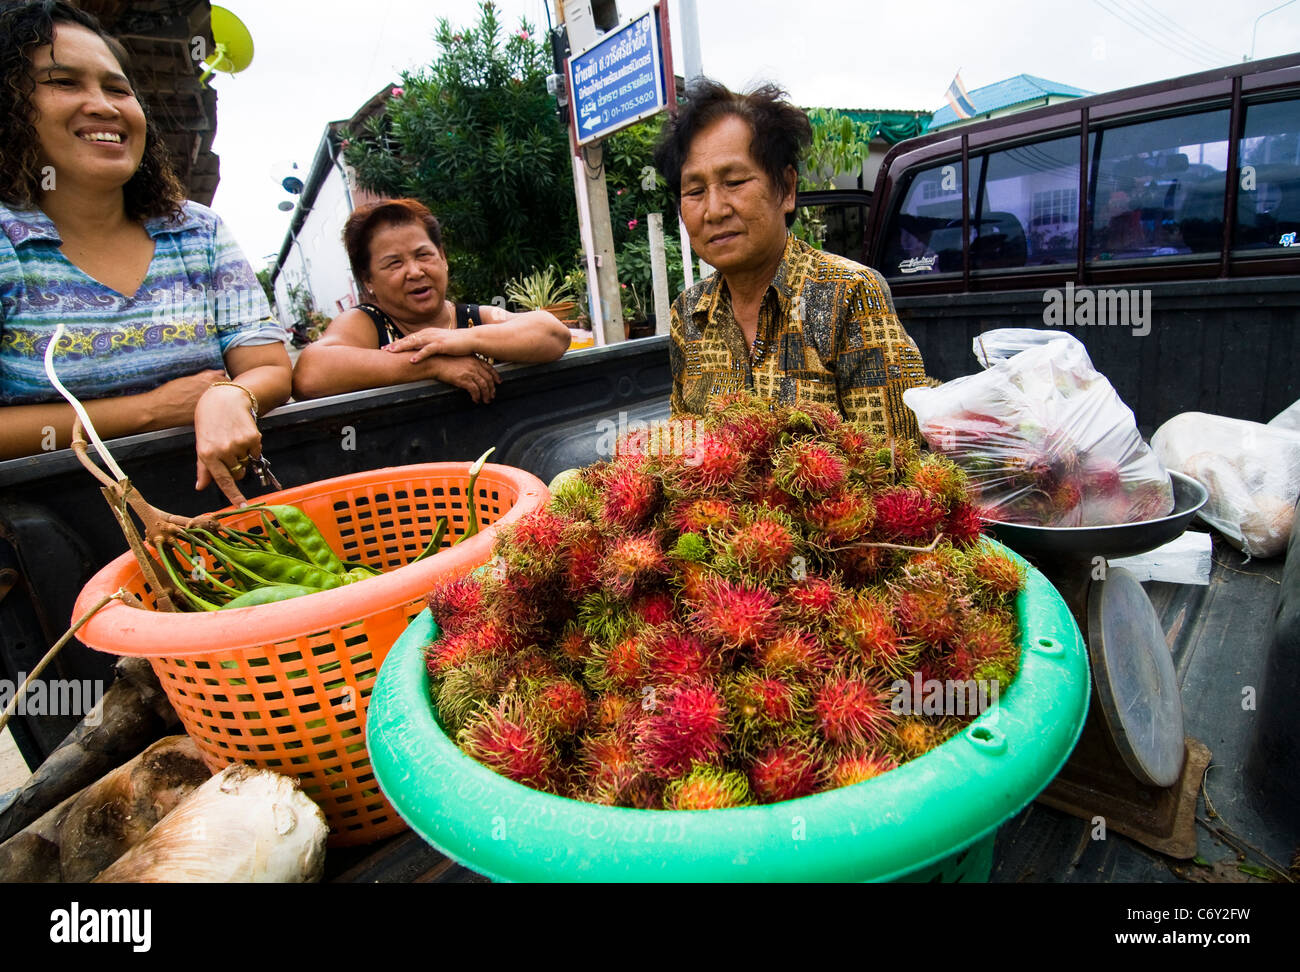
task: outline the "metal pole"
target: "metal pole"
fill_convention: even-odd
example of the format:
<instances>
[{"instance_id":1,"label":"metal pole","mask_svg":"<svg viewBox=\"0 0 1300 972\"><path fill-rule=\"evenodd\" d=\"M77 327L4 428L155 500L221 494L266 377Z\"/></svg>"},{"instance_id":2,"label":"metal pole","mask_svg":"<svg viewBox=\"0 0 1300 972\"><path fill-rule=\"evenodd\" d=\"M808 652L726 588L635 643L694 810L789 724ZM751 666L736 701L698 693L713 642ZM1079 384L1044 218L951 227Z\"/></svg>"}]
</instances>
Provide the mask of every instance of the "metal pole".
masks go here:
<instances>
[{"instance_id":1,"label":"metal pole","mask_svg":"<svg viewBox=\"0 0 1300 972\"><path fill-rule=\"evenodd\" d=\"M684 76L688 83L692 79L703 75L703 69L697 9L695 0L679 0L679 7L681 18L681 33L684 62Z\"/></svg>"},{"instance_id":2,"label":"metal pole","mask_svg":"<svg viewBox=\"0 0 1300 972\"><path fill-rule=\"evenodd\" d=\"M1287 0L1287 2L1282 4L1263 13L1256 18L1252 32L1252 43L1250 53L1247 60L1253 60L1255 49L1257 29L1260 21L1268 15L1294 3L1297 0Z\"/></svg>"},{"instance_id":3,"label":"metal pole","mask_svg":"<svg viewBox=\"0 0 1300 972\"><path fill-rule=\"evenodd\" d=\"M655 334L660 335L669 333L669 293L663 225L663 215L659 213L651 213L647 215L652 270L653 298L656 321Z\"/></svg>"},{"instance_id":4,"label":"metal pole","mask_svg":"<svg viewBox=\"0 0 1300 972\"><path fill-rule=\"evenodd\" d=\"M604 336L602 311L598 285L598 269L596 255L592 240L591 218L583 160L579 155L575 155L572 160L579 221L580 235L587 263L588 297L588 310L595 346L602 346L606 343Z\"/></svg>"}]
</instances>

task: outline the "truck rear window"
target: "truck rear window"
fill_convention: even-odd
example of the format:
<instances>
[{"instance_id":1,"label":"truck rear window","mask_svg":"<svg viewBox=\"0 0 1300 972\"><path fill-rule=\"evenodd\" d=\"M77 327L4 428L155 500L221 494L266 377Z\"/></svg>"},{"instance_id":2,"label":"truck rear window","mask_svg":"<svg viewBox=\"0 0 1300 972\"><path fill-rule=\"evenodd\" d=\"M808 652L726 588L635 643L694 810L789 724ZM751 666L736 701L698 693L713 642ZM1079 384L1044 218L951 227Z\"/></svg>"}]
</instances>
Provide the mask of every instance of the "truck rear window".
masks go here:
<instances>
[{"instance_id":1,"label":"truck rear window","mask_svg":"<svg viewBox=\"0 0 1300 972\"><path fill-rule=\"evenodd\" d=\"M1222 245L1230 112L1227 108L1105 129L1090 136L1091 177L1087 255L1091 263L1218 253Z\"/></svg>"},{"instance_id":2,"label":"truck rear window","mask_svg":"<svg viewBox=\"0 0 1300 972\"><path fill-rule=\"evenodd\" d=\"M1070 136L989 153L972 218L971 268L977 270L1072 264L1076 263L1078 238L1079 137Z\"/></svg>"},{"instance_id":3,"label":"truck rear window","mask_svg":"<svg viewBox=\"0 0 1300 972\"><path fill-rule=\"evenodd\" d=\"M1244 134L1239 150L1241 163L1234 242L1234 249L1283 251L1300 245L1300 149L1300 100L1291 100L1249 105L1246 110Z\"/></svg>"},{"instance_id":4,"label":"truck rear window","mask_svg":"<svg viewBox=\"0 0 1300 972\"><path fill-rule=\"evenodd\" d=\"M907 277L962 272L962 197L963 185L961 160L955 160L918 171L912 176L901 205L894 216L879 270L888 277ZM977 183L979 164L972 160L972 181Z\"/></svg>"}]
</instances>

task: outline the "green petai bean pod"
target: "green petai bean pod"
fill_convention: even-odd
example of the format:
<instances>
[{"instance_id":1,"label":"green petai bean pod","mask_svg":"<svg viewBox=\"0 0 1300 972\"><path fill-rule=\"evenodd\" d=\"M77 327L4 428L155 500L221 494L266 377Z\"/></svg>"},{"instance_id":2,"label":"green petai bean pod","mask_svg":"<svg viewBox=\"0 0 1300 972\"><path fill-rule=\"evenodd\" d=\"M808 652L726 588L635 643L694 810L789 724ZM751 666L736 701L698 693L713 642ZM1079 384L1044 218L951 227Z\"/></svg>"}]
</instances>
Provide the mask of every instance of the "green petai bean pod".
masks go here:
<instances>
[{"instance_id":1,"label":"green petai bean pod","mask_svg":"<svg viewBox=\"0 0 1300 972\"><path fill-rule=\"evenodd\" d=\"M315 524L302 510L290 505L272 505L266 507L309 561L318 567L331 573L343 573L345 568Z\"/></svg>"},{"instance_id":2,"label":"green petai bean pod","mask_svg":"<svg viewBox=\"0 0 1300 972\"><path fill-rule=\"evenodd\" d=\"M279 584L257 588L245 593L223 605L220 610L255 606L278 602L317 592L317 589L300 585L288 584Z\"/></svg>"}]
</instances>

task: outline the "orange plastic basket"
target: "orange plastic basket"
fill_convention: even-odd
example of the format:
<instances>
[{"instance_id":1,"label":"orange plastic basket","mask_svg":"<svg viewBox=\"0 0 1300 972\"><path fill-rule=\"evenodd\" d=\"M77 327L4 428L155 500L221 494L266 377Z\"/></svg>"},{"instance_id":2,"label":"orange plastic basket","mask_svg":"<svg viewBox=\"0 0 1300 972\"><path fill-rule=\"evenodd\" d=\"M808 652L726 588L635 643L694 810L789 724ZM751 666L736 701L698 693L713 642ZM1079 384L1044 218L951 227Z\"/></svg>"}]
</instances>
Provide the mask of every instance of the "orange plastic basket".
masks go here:
<instances>
[{"instance_id":1,"label":"orange plastic basket","mask_svg":"<svg viewBox=\"0 0 1300 972\"><path fill-rule=\"evenodd\" d=\"M140 597L150 611L114 601L94 615L78 635L85 644L112 654L148 657L185 728L214 772L230 762L243 762L294 776L327 815L333 846L364 843L399 832L407 827L377 788L365 744L366 709L383 657L424 604L424 596L439 577L462 575L489 560L496 528L547 502L546 486L530 473L508 466L485 464L474 489L481 532L453 547L449 545L467 529L466 485L469 462L451 462L396 467L345 476L258 497L259 501L294 504L310 516L340 557L382 567L386 574L332 590L261 606L208 613L156 612L156 599L131 553L124 554L96 574L81 592L73 613L78 618L101 597L123 587ZM426 547L441 514L451 521L441 552L418 563L409 563ZM225 521L238 528L254 528L257 513Z\"/></svg>"}]
</instances>

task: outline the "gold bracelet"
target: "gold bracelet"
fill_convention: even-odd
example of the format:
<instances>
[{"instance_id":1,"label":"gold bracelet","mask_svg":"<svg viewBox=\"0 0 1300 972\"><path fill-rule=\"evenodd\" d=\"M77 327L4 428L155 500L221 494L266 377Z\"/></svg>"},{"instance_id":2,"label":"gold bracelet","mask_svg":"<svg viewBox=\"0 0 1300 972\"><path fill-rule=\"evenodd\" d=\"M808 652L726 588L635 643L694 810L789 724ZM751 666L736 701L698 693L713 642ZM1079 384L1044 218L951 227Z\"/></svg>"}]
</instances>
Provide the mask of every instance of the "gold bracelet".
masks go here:
<instances>
[{"instance_id":1,"label":"gold bracelet","mask_svg":"<svg viewBox=\"0 0 1300 972\"><path fill-rule=\"evenodd\" d=\"M248 388L236 382L227 380L212 382L210 387L229 386L238 388L244 392L249 398L253 417L256 419L259 414L259 406L258 401L254 393Z\"/></svg>"}]
</instances>

